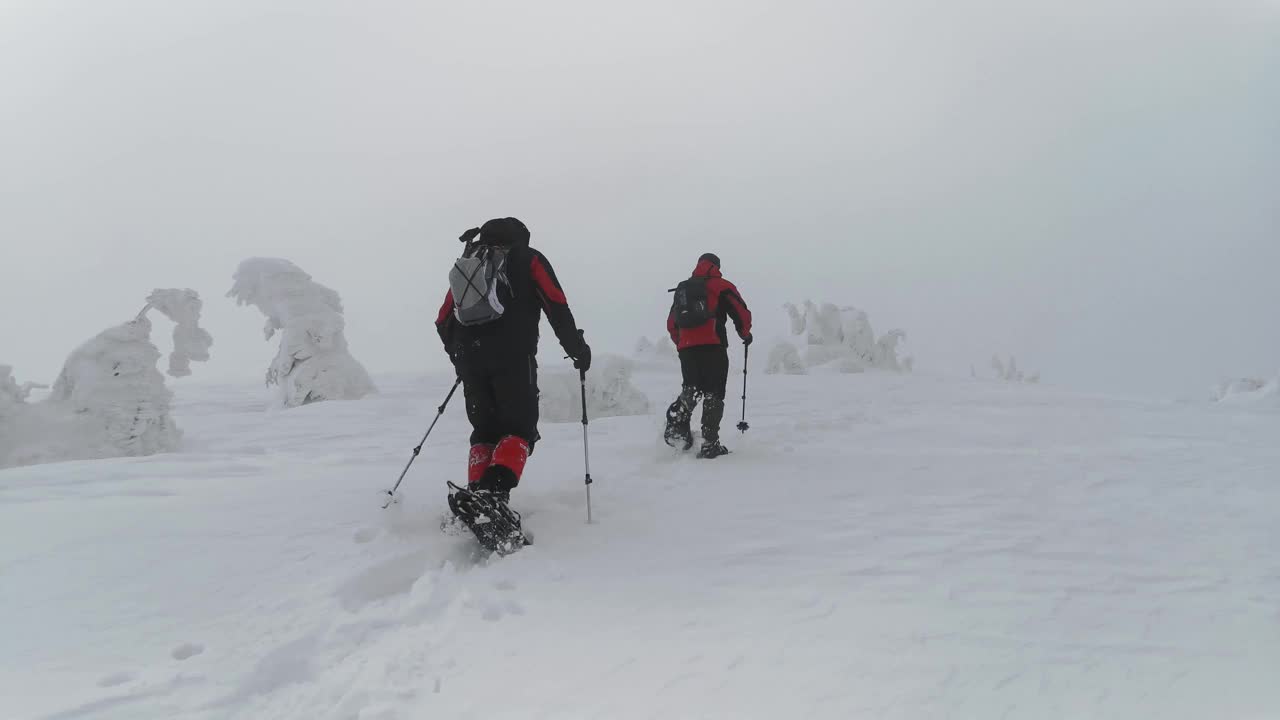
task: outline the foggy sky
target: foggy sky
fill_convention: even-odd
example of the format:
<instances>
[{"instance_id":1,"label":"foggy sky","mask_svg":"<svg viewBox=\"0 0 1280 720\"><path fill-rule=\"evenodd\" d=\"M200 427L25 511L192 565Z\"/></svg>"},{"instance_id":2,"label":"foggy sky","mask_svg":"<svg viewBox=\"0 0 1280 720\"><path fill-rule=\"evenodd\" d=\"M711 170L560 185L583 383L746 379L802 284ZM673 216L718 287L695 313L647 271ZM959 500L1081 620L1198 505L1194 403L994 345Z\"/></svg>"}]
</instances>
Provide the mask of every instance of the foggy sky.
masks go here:
<instances>
[{"instance_id":1,"label":"foggy sky","mask_svg":"<svg viewBox=\"0 0 1280 720\"><path fill-rule=\"evenodd\" d=\"M238 261L249 256L285 256L343 295L352 353L375 372L444 366L432 326L461 231L496 216L520 216L556 269L596 350L628 351L638 337L663 334L669 289L704 251L716 251L755 312L762 341L785 333L784 301L825 300L866 309L877 332L901 326L920 368L965 374L997 351L1065 386L1168 396L1197 392L1223 375L1275 374L1280 359L1280 4L1273 0L1089 2L891 1L856 2L548 2L0 0L0 363L14 364L18 380L52 381L68 352L97 332L131 318L154 287L190 287L202 293L214 359L195 376L260 378L276 349L261 338L262 316L223 297ZM154 338L168 352L168 324L157 320ZM554 339L544 326L544 356L555 363Z\"/></svg>"}]
</instances>

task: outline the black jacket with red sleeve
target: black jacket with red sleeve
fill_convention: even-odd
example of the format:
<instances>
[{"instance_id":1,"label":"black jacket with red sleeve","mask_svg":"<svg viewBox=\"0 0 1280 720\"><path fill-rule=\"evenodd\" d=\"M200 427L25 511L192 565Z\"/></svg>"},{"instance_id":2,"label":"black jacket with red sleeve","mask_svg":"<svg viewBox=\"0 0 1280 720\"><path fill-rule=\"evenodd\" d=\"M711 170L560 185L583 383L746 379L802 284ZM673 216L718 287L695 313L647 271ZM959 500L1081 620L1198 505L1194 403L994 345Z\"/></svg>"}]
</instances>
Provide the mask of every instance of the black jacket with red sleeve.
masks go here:
<instances>
[{"instance_id":1,"label":"black jacket with red sleeve","mask_svg":"<svg viewBox=\"0 0 1280 720\"><path fill-rule=\"evenodd\" d=\"M727 320L732 317L739 336L745 339L752 333L752 315L734 284L723 278L719 268L711 260L701 259L690 277L705 277L709 310L713 317L703 325L695 328L680 328L676 325L674 311L669 314L667 325L669 335L680 351L693 347L717 345L728 346L727 329Z\"/></svg>"},{"instance_id":2,"label":"black jacket with red sleeve","mask_svg":"<svg viewBox=\"0 0 1280 720\"><path fill-rule=\"evenodd\" d=\"M537 353L541 315L545 312L563 349L570 357L579 358L584 344L562 288L550 263L543 254L529 246L526 240L509 246L506 269L511 295L501 318L481 325L463 326L455 318L452 291L447 293L436 320L436 328L446 350L455 361L464 360L471 353L507 355L522 362Z\"/></svg>"}]
</instances>

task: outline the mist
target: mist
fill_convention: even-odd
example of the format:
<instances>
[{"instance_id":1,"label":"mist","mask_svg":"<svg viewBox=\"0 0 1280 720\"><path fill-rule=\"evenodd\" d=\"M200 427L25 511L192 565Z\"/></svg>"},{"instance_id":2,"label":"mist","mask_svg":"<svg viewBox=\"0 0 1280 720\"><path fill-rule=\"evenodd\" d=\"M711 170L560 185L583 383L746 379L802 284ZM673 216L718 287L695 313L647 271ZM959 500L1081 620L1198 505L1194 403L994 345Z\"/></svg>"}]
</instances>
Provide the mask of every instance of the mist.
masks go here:
<instances>
[{"instance_id":1,"label":"mist","mask_svg":"<svg viewBox=\"0 0 1280 720\"><path fill-rule=\"evenodd\" d=\"M595 349L627 352L640 335L662 335L671 288L705 251L717 252L754 311L762 340L786 333L782 302L809 298L864 308L879 331L901 326L920 369L959 374L1009 352L1052 384L1166 397L1198 391L1224 375L1273 374L1280 366L1280 202L1280 4L1262 0L1214 2L649 2L630 7L576 0L539 3L10 1L0 7L0 353L19 379L51 381L69 351L102 329L133 317L153 287L189 287L201 293L214 346L205 376L260 378L275 350L261 335L262 316L223 297L242 258L285 257L343 295L351 351L374 372L446 367L432 325L461 232L494 216L519 216L553 264ZM544 355L554 362L553 337L544 331Z\"/></svg>"}]
</instances>

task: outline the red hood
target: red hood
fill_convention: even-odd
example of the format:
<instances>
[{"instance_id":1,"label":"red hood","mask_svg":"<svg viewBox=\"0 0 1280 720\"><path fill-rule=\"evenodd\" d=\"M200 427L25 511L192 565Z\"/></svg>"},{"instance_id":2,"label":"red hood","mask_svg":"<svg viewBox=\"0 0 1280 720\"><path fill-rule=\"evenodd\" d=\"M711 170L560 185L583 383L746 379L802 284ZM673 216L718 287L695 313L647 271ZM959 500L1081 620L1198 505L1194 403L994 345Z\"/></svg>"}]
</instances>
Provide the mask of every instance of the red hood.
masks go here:
<instances>
[{"instance_id":1,"label":"red hood","mask_svg":"<svg viewBox=\"0 0 1280 720\"><path fill-rule=\"evenodd\" d=\"M700 260L692 273L692 277L703 277L722 278L720 268L709 260Z\"/></svg>"}]
</instances>

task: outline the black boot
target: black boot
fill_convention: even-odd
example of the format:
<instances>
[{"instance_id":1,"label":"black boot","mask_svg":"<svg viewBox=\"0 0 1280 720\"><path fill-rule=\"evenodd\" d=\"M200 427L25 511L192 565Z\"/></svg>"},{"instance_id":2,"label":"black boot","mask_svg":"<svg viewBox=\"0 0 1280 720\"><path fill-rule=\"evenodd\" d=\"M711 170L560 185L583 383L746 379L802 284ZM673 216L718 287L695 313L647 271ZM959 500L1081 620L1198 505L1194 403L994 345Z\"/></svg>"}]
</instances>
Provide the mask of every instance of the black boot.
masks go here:
<instances>
[{"instance_id":1,"label":"black boot","mask_svg":"<svg viewBox=\"0 0 1280 720\"><path fill-rule=\"evenodd\" d=\"M702 429L703 443L698 454L698 458L711 459L724 455L729 452L719 441L719 432L725 408L724 398L712 397L707 397L704 402L702 421Z\"/></svg>"},{"instance_id":2,"label":"black boot","mask_svg":"<svg viewBox=\"0 0 1280 720\"><path fill-rule=\"evenodd\" d=\"M689 450L693 444L693 439L691 427L691 417L697 402L696 395L687 387L676 400L669 407L666 414L666 425L664 433L664 441L671 447L682 446L682 450Z\"/></svg>"},{"instance_id":3,"label":"black boot","mask_svg":"<svg viewBox=\"0 0 1280 720\"><path fill-rule=\"evenodd\" d=\"M697 453L697 458L702 459L714 459L730 453L729 450L717 441L713 442L704 442Z\"/></svg>"}]
</instances>

